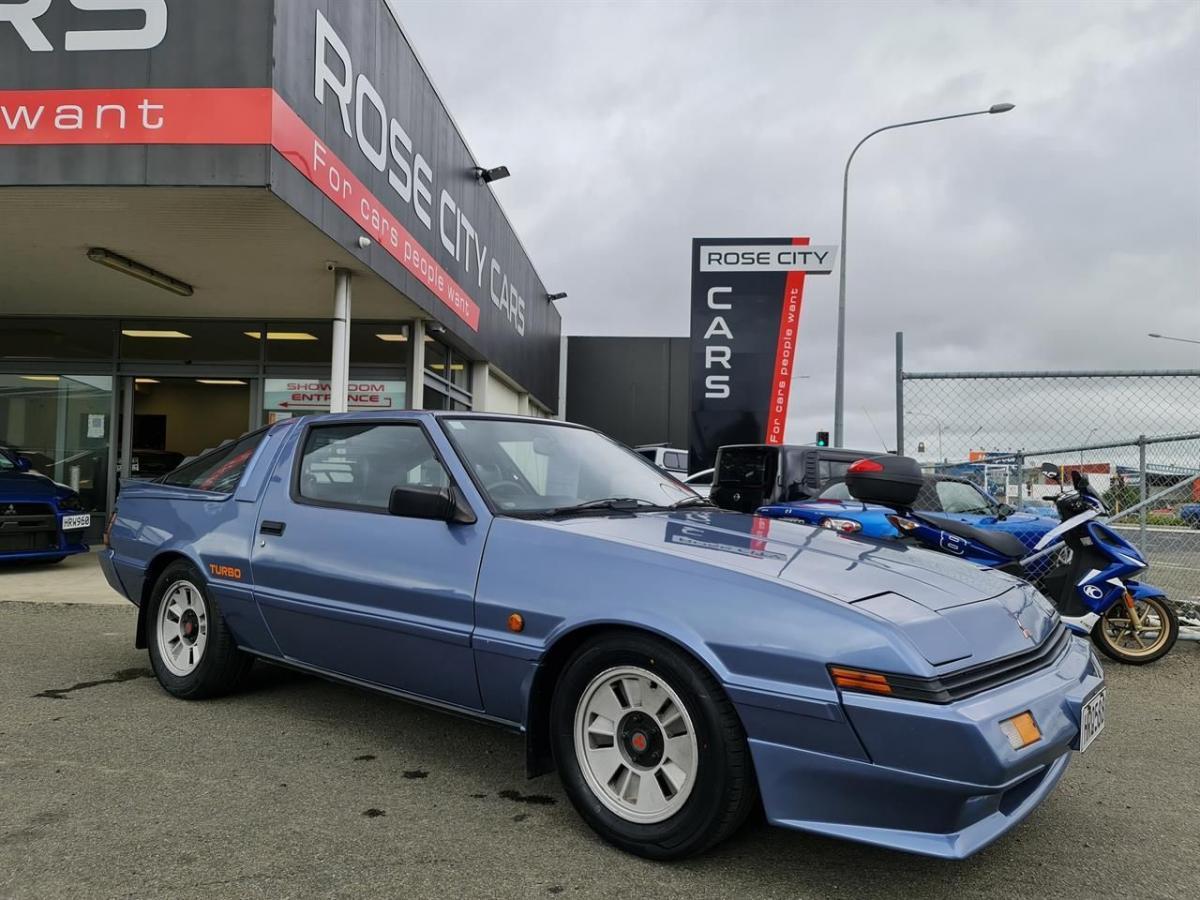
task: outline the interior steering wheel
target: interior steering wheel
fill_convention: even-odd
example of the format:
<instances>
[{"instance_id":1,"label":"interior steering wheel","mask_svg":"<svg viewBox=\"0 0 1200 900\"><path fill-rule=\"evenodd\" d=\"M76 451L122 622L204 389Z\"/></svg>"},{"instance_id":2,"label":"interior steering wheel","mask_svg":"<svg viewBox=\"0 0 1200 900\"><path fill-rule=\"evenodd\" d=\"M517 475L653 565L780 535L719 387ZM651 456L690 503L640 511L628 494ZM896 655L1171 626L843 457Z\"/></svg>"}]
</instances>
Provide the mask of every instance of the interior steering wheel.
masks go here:
<instances>
[{"instance_id":1,"label":"interior steering wheel","mask_svg":"<svg viewBox=\"0 0 1200 900\"><path fill-rule=\"evenodd\" d=\"M485 484L486 491L497 499L500 499L502 495L506 494L511 498L515 499L523 497L528 493L523 486L514 481L502 480L489 484Z\"/></svg>"}]
</instances>

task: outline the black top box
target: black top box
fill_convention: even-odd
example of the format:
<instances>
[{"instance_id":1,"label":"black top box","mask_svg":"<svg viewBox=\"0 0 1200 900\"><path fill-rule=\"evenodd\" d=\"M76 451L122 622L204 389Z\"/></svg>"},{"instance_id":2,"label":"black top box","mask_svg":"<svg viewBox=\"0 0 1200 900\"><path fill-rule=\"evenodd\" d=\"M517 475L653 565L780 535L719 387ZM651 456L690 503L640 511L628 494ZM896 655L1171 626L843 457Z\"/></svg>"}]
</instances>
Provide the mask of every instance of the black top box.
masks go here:
<instances>
[{"instance_id":1,"label":"black top box","mask_svg":"<svg viewBox=\"0 0 1200 900\"><path fill-rule=\"evenodd\" d=\"M851 465L846 474L845 483L851 495L862 502L888 506L909 508L915 502L923 482L922 470L915 459L893 455L881 455L860 460Z\"/></svg>"}]
</instances>

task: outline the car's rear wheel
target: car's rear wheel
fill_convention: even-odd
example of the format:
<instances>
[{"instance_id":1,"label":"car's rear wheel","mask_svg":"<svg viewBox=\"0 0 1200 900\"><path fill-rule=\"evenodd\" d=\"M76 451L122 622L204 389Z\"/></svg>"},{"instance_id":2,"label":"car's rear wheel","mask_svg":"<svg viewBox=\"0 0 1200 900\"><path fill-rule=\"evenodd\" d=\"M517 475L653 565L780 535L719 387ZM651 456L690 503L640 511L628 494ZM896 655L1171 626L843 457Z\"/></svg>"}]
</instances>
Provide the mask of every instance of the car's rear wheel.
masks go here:
<instances>
[{"instance_id":1,"label":"car's rear wheel","mask_svg":"<svg viewBox=\"0 0 1200 900\"><path fill-rule=\"evenodd\" d=\"M555 691L551 708L552 748L564 788L579 813L598 834L620 848L653 859L676 859L700 853L727 837L742 824L758 796L744 731L734 708L712 675L686 654L667 643L643 635L614 633L591 641L577 651L564 670Z\"/></svg>"},{"instance_id":2,"label":"car's rear wheel","mask_svg":"<svg viewBox=\"0 0 1200 900\"><path fill-rule=\"evenodd\" d=\"M203 699L227 693L236 688L252 664L254 658L237 649L234 639L203 579L190 563L179 561L168 566L156 581L145 616L146 640L153 670L163 688L175 696L186 699Z\"/></svg>"}]
</instances>

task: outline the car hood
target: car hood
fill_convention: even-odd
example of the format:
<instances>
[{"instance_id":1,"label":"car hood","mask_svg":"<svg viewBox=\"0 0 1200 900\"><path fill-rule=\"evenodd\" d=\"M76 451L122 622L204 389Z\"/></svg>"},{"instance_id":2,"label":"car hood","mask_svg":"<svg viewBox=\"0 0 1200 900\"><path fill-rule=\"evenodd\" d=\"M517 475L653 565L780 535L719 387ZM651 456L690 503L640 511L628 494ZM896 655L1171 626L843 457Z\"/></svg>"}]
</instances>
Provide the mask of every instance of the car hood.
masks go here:
<instances>
[{"instance_id":1,"label":"car hood","mask_svg":"<svg viewBox=\"0 0 1200 900\"><path fill-rule=\"evenodd\" d=\"M50 499L59 494L61 490L69 490L58 485L51 479L36 472L18 472L6 471L0 473L0 500L9 501Z\"/></svg>"},{"instance_id":2,"label":"car hood","mask_svg":"<svg viewBox=\"0 0 1200 900\"><path fill-rule=\"evenodd\" d=\"M778 579L847 603L880 593L895 592L916 598L935 611L994 597L1011 587L1012 579L946 556L901 545L844 536L827 529L719 510L699 509L667 513L646 513L578 517L545 521L548 525L581 534L631 544L762 577Z\"/></svg>"},{"instance_id":3,"label":"car hood","mask_svg":"<svg viewBox=\"0 0 1200 900\"><path fill-rule=\"evenodd\" d=\"M1049 604L1022 580L938 553L895 543L839 534L831 530L719 510L697 509L684 511L576 517L538 522L545 526L591 537L640 547L783 583L802 591L846 604L896 625L930 663L972 662L1023 651L1046 638L1058 620Z\"/></svg>"}]
</instances>

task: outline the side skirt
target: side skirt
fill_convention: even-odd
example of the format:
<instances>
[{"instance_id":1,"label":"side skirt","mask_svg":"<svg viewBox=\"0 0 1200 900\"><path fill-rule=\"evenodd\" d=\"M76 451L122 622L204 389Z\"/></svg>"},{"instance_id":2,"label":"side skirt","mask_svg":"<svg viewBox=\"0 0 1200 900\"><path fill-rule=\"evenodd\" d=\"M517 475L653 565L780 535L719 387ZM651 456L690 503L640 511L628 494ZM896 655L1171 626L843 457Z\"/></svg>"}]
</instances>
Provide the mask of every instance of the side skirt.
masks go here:
<instances>
[{"instance_id":1,"label":"side skirt","mask_svg":"<svg viewBox=\"0 0 1200 900\"><path fill-rule=\"evenodd\" d=\"M242 647L241 651L269 663L314 675L333 682L346 684L389 696L417 705L496 727L518 734L524 734L525 729L522 724L474 710L334 672L292 660L256 651Z\"/></svg>"}]
</instances>

